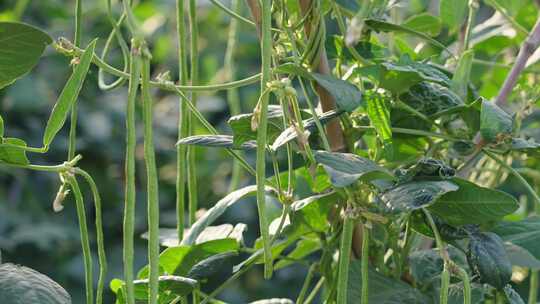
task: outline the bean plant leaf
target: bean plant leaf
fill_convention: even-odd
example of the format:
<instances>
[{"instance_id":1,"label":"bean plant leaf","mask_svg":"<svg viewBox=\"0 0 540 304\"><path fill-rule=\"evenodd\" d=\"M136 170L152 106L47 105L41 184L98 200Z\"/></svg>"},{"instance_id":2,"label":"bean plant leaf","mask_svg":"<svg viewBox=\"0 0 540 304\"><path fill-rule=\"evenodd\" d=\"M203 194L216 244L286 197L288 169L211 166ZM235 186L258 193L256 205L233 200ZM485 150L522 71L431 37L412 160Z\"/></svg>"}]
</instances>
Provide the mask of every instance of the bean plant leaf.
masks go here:
<instances>
[{"instance_id":1,"label":"bean plant leaf","mask_svg":"<svg viewBox=\"0 0 540 304\"><path fill-rule=\"evenodd\" d=\"M501 289L509 283L512 275L512 269L510 261L504 247L502 239L497 234L490 232L485 233L481 232L472 234L471 233L467 255L468 261L471 268L475 273L479 275L481 282L486 283L498 289Z\"/></svg>"},{"instance_id":2,"label":"bean plant leaf","mask_svg":"<svg viewBox=\"0 0 540 304\"><path fill-rule=\"evenodd\" d=\"M171 293L175 296L184 296L189 294L198 286L198 282L190 278L178 276L172 276L170 275L166 276L159 276L159 294ZM135 292L137 300L144 300L148 299L149 279L134 280Z\"/></svg>"},{"instance_id":3,"label":"bean plant leaf","mask_svg":"<svg viewBox=\"0 0 540 304\"><path fill-rule=\"evenodd\" d=\"M511 116L495 104L492 102L486 101L482 102L481 112L480 131L483 138L489 142L498 142L507 137L511 136L512 131L513 127L513 120Z\"/></svg>"},{"instance_id":4,"label":"bean plant leaf","mask_svg":"<svg viewBox=\"0 0 540 304\"><path fill-rule=\"evenodd\" d=\"M329 176L333 185L337 187L346 187L360 180L361 181L368 182L375 179L394 179L393 175L391 172L372 161L354 154L320 151L315 151L314 154L316 161L321 164Z\"/></svg>"},{"instance_id":5,"label":"bean plant leaf","mask_svg":"<svg viewBox=\"0 0 540 304\"><path fill-rule=\"evenodd\" d=\"M518 266L528 268L532 270L540 270L540 261L527 250L519 246L517 246L511 243L506 242L504 245L510 261L513 266Z\"/></svg>"},{"instance_id":6,"label":"bean plant leaf","mask_svg":"<svg viewBox=\"0 0 540 304\"><path fill-rule=\"evenodd\" d=\"M0 163L2 162L15 165L28 165L29 161L26 155L26 151L23 149L26 147L26 143L22 139L14 138L4 138L0 144Z\"/></svg>"},{"instance_id":7,"label":"bean plant leaf","mask_svg":"<svg viewBox=\"0 0 540 304\"><path fill-rule=\"evenodd\" d=\"M452 83L451 87L452 91L456 93L462 100L467 100L468 89L470 77L471 70L474 57L474 50L466 50L461 56L452 79Z\"/></svg>"},{"instance_id":8,"label":"bean plant leaf","mask_svg":"<svg viewBox=\"0 0 540 304\"><path fill-rule=\"evenodd\" d=\"M392 133L390 119L390 112L388 102L383 96L377 94L373 94L366 98L367 104L367 110L368 116L370 120L378 135L381 139L385 145L390 145L392 138Z\"/></svg>"},{"instance_id":9,"label":"bean plant leaf","mask_svg":"<svg viewBox=\"0 0 540 304\"><path fill-rule=\"evenodd\" d=\"M252 140L244 142L239 145L235 145L234 142L233 136L227 135L195 135L180 139L177 143L177 145L191 145L209 147L225 148L243 150L253 150L257 148L256 142Z\"/></svg>"},{"instance_id":10,"label":"bean plant leaf","mask_svg":"<svg viewBox=\"0 0 540 304\"><path fill-rule=\"evenodd\" d=\"M335 192L329 192L331 193L311 196L293 203L292 208L293 215L292 222L299 221L308 226L312 230L318 232L323 232L328 230L329 226L328 217L332 208L339 200L339 195Z\"/></svg>"},{"instance_id":11,"label":"bean plant leaf","mask_svg":"<svg viewBox=\"0 0 540 304\"><path fill-rule=\"evenodd\" d=\"M334 77L335 76L313 73L312 75L316 82L331 94L336 103L337 110L342 110L348 112L352 112L358 107L363 105L363 100L362 93L355 86L348 82Z\"/></svg>"},{"instance_id":12,"label":"bean plant leaf","mask_svg":"<svg viewBox=\"0 0 540 304\"><path fill-rule=\"evenodd\" d=\"M37 28L23 23L7 22L0 22L0 89L9 85L30 71L36 65L46 46L52 43L52 39L48 34Z\"/></svg>"},{"instance_id":13,"label":"bean plant leaf","mask_svg":"<svg viewBox=\"0 0 540 304\"><path fill-rule=\"evenodd\" d=\"M10 263L0 264L0 297L3 303L18 304L34 303L47 304L72 304L70 295L58 284L47 276L27 267L15 265Z\"/></svg>"},{"instance_id":14,"label":"bean plant leaf","mask_svg":"<svg viewBox=\"0 0 540 304\"><path fill-rule=\"evenodd\" d=\"M271 298L273 299L268 299L258 300L254 302L250 302L249 304L294 304L294 302L292 300L284 298Z\"/></svg>"},{"instance_id":15,"label":"bean plant leaf","mask_svg":"<svg viewBox=\"0 0 540 304\"><path fill-rule=\"evenodd\" d=\"M452 29L455 29L461 25L464 21L467 14L468 0L441 0L439 8L441 18L443 23L448 26Z\"/></svg>"},{"instance_id":16,"label":"bean plant leaf","mask_svg":"<svg viewBox=\"0 0 540 304\"><path fill-rule=\"evenodd\" d=\"M247 226L243 223L239 223L234 226L230 224L225 224L214 226L207 226L199 235L195 241L195 244L197 244L213 240L223 239L227 238L236 239L239 243L243 243L243 233L247 230ZM180 246L177 229L171 228L159 228L159 241L161 246L168 247ZM142 238L147 239L149 236L148 232L142 233ZM189 232L188 229L185 233Z\"/></svg>"},{"instance_id":17,"label":"bean plant leaf","mask_svg":"<svg viewBox=\"0 0 540 304\"><path fill-rule=\"evenodd\" d=\"M369 285L368 296L369 303L386 304L424 304L431 303L428 298L418 290L407 284L402 281L386 277L370 268L368 272L369 281L368 282ZM353 260L349 266L349 275L347 293L347 304L355 304L360 303L361 299L362 280L361 271L361 264L360 260Z\"/></svg>"},{"instance_id":18,"label":"bean plant leaf","mask_svg":"<svg viewBox=\"0 0 540 304\"><path fill-rule=\"evenodd\" d=\"M409 18L403 22L403 26L410 29L421 33L425 33L431 36L435 36L439 35L442 26L441 21L438 17L431 15L427 13L423 13L421 14L415 15Z\"/></svg>"},{"instance_id":19,"label":"bean plant leaf","mask_svg":"<svg viewBox=\"0 0 540 304\"><path fill-rule=\"evenodd\" d=\"M518 292L517 292L513 289L511 285L506 285L504 288L504 292L509 303L510 304L525 304L525 302L521 297Z\"/></svg>"},{"instance_id":20,"label":"bean plant leaf","mask_svg":"<svg viewBox=\"0 0 540 304\"><path fill-rule=\"evenodd\" d=\"M257 130L252 130L251 124L253 116L253 113L249 113L245 114L241 114L233 116L227 121L233 132L233 144L237 147L241 147L243 143L248 142L250 146L254 143L250 141L257 139ZM270 105L268 109L268 127L267 134L269 141L274 140L281 132L283 128L283 113L280 106Z\"/></svg>"},{"instance_id":21,"label":"bean plant leaf","mask_svg":"<svg viewBox=\"0 0 540 304\"><path fill-rule=\"evenodd\" d=\"M458 186L460 190L448 193L442 196L433 204L428 209L433 213L449 224L455 226L459 226L469 224L481 224L499 220L504 216L512 213L520 206L514 197L501 191L478 186L471 182L457 178L453 178L452 182Z\"/></svg>"},{"instance_id":22,"label":"bean plant leaf","mask_svg":"<svg viewBox=\"0 0 540 304\"><path fill-rule=\"evenodd\" d=\"M532 254L536 259L540 260L540 217L534 216L535 217L530 217L518 222L501 222L491 230L498 234L504 241L523 248Z\"/></svg>"},{"instance_id":23,"label":"bean plant leaf","mask_svg":"<svg viewBox=\"0 0 540 304\"><path fill-rule=\"evenodd\" d=\"M230 272L232 272L233 264L233 258L239 254L235 251L226 252L217 254L209 257L199 262L193 266L187 275L187 277L194 279L198 281L209 278L216 274L221 270L225 268Z\"/></svg>"},{"instance_id":24,"label":"bean plant leaf","mask_svg":"<svg viewBox=\"0 0 540 304\"><path fill-rule=\"evenodd\" d=\"M80 61L75 68L72 75L71 75L61 93L53 109L46 126L43 139L43 143L45 147L48 147L56 135L63 126L67 118L69 112L77 99L84 82L92 60L97 40L93 40L87 47L80 59Z\"/></svg>"},{"instance_id":25,"label":"bean plant leaf","mask_svg":"<svg viewBox=\"0 0 540 304\"><path fill-rule=\"evenodd\" d=\"M320 240L307 238L301 240L297 242L296 246L291 252L287 254L287 257L278 261L275 265L274 269L277 270L284 268L290 265L295 263L295 262L303 259L307 256L321 249L322 247Z\"/></svg>"},{"instance_id":26,"label":"bean plant leaf","mask_svg":"<svg viewBox=\"0 0 540 304\"><path fill-rule=\"evenodd\" d=\"M4 122L2 117L0 115L0 141L1 143L1 139L4 137Z\"/></svg>"},{"instance_id":27,"label":"bean plant leaf","mask_svg":"<svg viewBox=\"0 0 540 304\"><path fill-rule=\"evenodd\" d=\"M426 207L432 204L443 195L447 193L457 191L459 187L455 184L449 181L414 181L401 184L383 193L380 197L381 200L387 209L394 212L408 212Z\"/></svg>"},{"instance_id":28,"label":"bean plant leaf","mask_svg":"<svg viewBox=\"0 0 540 304\"><path fill-rule=\"evenodd\" d=\"M409 106L428 116L439 116L442 114L448 114L453 112L452 110L456 111L465 105L460 97L452 91L446 87L437 83L424 81L410 87L408 91L400 95L400 100Z\"/></svg>"}]
</instances>

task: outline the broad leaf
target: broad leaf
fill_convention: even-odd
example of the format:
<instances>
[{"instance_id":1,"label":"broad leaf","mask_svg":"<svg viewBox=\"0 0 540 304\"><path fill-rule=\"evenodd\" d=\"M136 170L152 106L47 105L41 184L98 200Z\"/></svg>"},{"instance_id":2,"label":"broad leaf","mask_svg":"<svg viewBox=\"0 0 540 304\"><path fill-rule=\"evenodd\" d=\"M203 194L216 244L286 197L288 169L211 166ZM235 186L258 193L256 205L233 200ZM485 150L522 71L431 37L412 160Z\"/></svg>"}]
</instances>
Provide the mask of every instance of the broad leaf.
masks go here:
<instances>
[{"instance_id":1,"label":"broad leaf","mask_svg":"<svg viewBox=\"0 0 540 304\"><path fill-rule=\"evenodd\" d=\"M321 249L322 247L320 240L307 238L301 240L297 242L296 247L289 253L288 253L286 258L280 260L275 264L274 269L277 270L284 268L290 265L295 263L295 262L303 259L307 256Z\"/></svg>"},{"instance_id":2,"label":"broad leaf","mask_svg":"<svg viewBox=\"0 0 540 304\"><path fill-rule=\"evenodd\" d=\"M524 248L514 245L511 243L505 242L505 249L507 253L508 257L510 261L513 266L518 266L528 268L532 270L540 270L540 261Z\"/></svg>"},{"instance_id":3,"label":"broad leaf","mask_svg":"<svg viewBox=\"0 0 540 304\"><path fill-rule=\"evenodd\" d=\"M492 102L486 101L482 102L481 112L480 131L483 138L489 142L498 142L511 135L513 127L513 120L511 116Z\"/></svg>"},{"instance_id":4,"label":"broad leaf","mask_svg":"<svg viewBox=\"0 0 540 304\"><path fill-rule=\"evenodd\" d=\"M29 25L21 23L5 22L0 22L0 89L10 84L30 71L36 65L46 46L50 44L52 40L50 36L41 30Z\"/></svg>"},{"instance_id":5,"label":"broad leaf","mask_svg":"<svg viewBox=\"0 0 540 304\"><path fill-rule=\"evenodd\" d=\"M233 140L233 136L225 135L194 135L196 136L191 136L180 139L177 143L177 145L192 145L210 147L227 148L231 149L246 150L253 150L257 147L255 141L248 141L244 142L239 145L234 145Z\"/></svg>"},{"instance_id":6,"label":"broad leaf","mask_svg":"<svg viewBox=\"0 0 540 304\"><path fill-rule=\"evenodd\" d=\"M341 197L335 192L330 192L330 193L312 196L306 198L293 203L291 207L293 213L292 218L292 222L299 221L308 226L312 230L318 232L326 232L329 228L328 217L333 206L337 204Z\"/></svg>"},{"instance_id":7,"label":"broad leaf","mask_svg":"<svg viewBox=\"0 0 540 304\"><path fill-rule=\"evenodd\" d=\"M268 299L258 300L254 302L250 302L249 304L294 304L294 302L292 300L283 298L275 298L271 299Z\"/></svg>"},{"instance_id":8,"label":"broad leaf","mask_svg":"<svg viewBox=\"0 0 540 304\"><path fill-rule=\"evenodd\" d=\"M468 4L468 0L441 0L439 9L441 18L443 23L451 28L451 29L455 29L461 26L464 21L467 14Z\"/></svg>"},{"instance_id":9,"label":"broad leaf","mask_svg":"<svg viewBox=\"0 0 540 304\"><path fill-rule=\"evenodd\" d=\"M471 182L457 178L453 178L452 182L459 186L459 190L445 194L429 207L430 211L449 224L455 226L459 226L467 224L480 224L487 223L491 221L499 220L504 216L513 213L519 206L515 198L501 191L478 186Z\"/></svg>"},{"instance_id":10,"label":"broad leaf","mask_svg":"<svg viewBox=\"0 0 540 304\"><path fill-rule=\"evenodd\" d=\"M23 149L26 147L26 143L22 140L17 138L4 138L0 144L0 163L2 162L10 164L19 165L26 165L30 163L26 155L26 151Z\"/></svg>"},{"instance_id":11,"label":"broad leaf","mask_svg":"<svg viewBox=\"0 0 540 304\"><path fill-rule=\"evenodd\" d=\"M383 193L380 198L385 205L390 211L397 212L407 212L426 207L432 204L443 195L447 193L456 191L459 187L455 184L449 181L414 181L398 185L390 190Z\"/></svg>"},{"instance_id":12,"label":"broad leaf","mask_svg":"<svg viewBox=\"0 0 540 304\"><path fill-rule=\"evenodd\" d=\"M217 254L209 257L199 262L192 267L187 276L194 279L198 281L209 278L216 274L221 270L225 268L230 272L232 272L233 264L233 258L239 254L235 251L226 252Z\"/></svg>"},{"instance_id":13,"label":"broad leaf","mask_svg":"<svg viewBox=\"0 0 540 304\"><path fill-rule=\"evenodd\" d=\"M254 145L251 141L257 139L257 130L252 130L251 124L253 116L253 113L249 113L245 114L240 114L232 117L227 121L233 132L233 142L234 146L239 147L244 143L248 142ZM283 113L280 106L270 105L268 109L268 123L267 136L270 142L273 140L279 135L283 128Z\"/></svg>"},{"instance_id":14,"label":"broad leaf","mask_svg":"<svg viewBox=\"0 0 540 304\"><path fill-rule=\"evenodd\" d=\"M482 283L486 283L498 289L501 289L509 283L512 275L512 268L504 247L502 239L494 233L489 232L487 233L477 233L471 234L467 256L470 267L476 274L478 274Z\"/></svg>"},{"instance_id":15,"label":"broad leaf","mask_svg":"<svg viewBox=\"0 0 540 304\"><path fill-rule=\"evenodd\" d=\"M335 76L313 73L312 75L316 82L331 94L334 99L336 103L336 109L344 111L351 112L363 104L362 93L355 86L348 82L334 77Z\"/></svg>"},{"instance_id":16,"label":"broad leaf","mask_svg":"<svg viewBox=\"0 0 540 304\"><path fill-rule=\"evenodd\" d=\"M226 238L235 239L240 243L243 243L243 232L247 230L247 226L243 223L239 223L234 226L230 224L224 224L216 226L209 226L204 229L199 235L195 241L195 244L197 244L213 240L224 239ZM177 229L171 228L160 228L159 233L159 241L161 246L168 247L174 247L180 245L178 238L178 234ZM148 231L141 235L143 239L148 239ZM185 233L189 233L188 229Z\"/></svg>"},{"instance_id":17,"label":"broad leaf","mask_svg":"<svg viewBox=\"0 0 540 304\"><path fill-rule=\"evenodd\" d=\"M505 242L509 242L525 249L533 255L536 259L540 260L540 217L534 216L518 222L500 222L492 231L498 234Z\"/></svg>"},{"instance_id":18,"label":"broad leaf","mask_svg":"<svg viewBox=\"0 0 540 304\"><path fill-rule=\"evenodd\" d=\"M462 53L452 79L452 83L451 87L453 92L454 92L463 100L467 100L468 89L469 85L471 69L474 58L474 50L468 50Z\"/></svg>"},{"instance_id":19,"label":"broad leaf","mask_svg":"<svg viewBox=\"0 0 540 304\"><path fill-rule=\"evenodd\" d=\"M436 249L429 249L427 250L421 250L412 252L409 256L408 259L410 263L410 271L412 276L417 284L429 285L440 280L440 275L443 269L443 261L440 256L440 252ZM466 257L463 253L454 247L448 246L448 252L451 260L456 263L461 267L466 266L467 262Z\"/></svg>"},{"instance_id":20,"label":"broad leaf","mask_svg":"<svg viewBox=\"0 0 540 304\"><path fill-rule=\"evenodd\" d=\"M428 116L439 116L443 113L448 113L453 109L457 110L460 107L464 106L462 99L448 88L438 84L424 81L412 86L408 91L400 95L400 100L416 110Z\"/></svg>"},{"instance_id":21,"label":"broad leaf","mask_svg":"<svg viewBox=\"0 0 540 304\"><path fill-rule=\"evenodd\" d=\"M175 296L184 296L190 294L198 285L197 281L186 277L176 276L159 276L159 294L171 293ZM136 298L140 300L144 300L148 299L149 279L144 279L140 280L135 280L134 282Z\"/></svg>"},{"instance_id":22,"label":"broad leaf","mask_svg":"<svg viewBox=\"0 0 540 304\"><path fill-rule=\"evenodd\" d=\"M441 21L438 17L431 15L427 13L421 13L423 14L414 15L403 22L403 26L412 30L422 33L426 33L431 36L435 36L439 35L442 26Z\"/></svg>"},{"instance_id":23,"label":"broad leaf","mask_svg":"<svg viewBox=\"0 0 540 304\"><path fill-rule=\"evenodd\" d=\"M385 276L369 268L368 277L368 285L369 283L368 297L369 303L386 304L426 304L430 303L429 299L418 290L400 280L396 280ZM353 260L349 266L349 276L347 294L347 304L358 304L361 300L361 291L363 282L361 276L361 262L358 260Z\"/></svg>"},{"instance_id":24,"label":"broad leaf","mask_svg":"<svg viewBox=\"0 0 540 304\"><path fill-rule=\"evenodd\" d=\"M375 179L393 179L393 176L391 172L372 161L354 154L319 151L314 152L315 159L318 163L322 164L324 169L330 177L332 184L337 187L346 187L358 181L368 182Z\"/></svg>"},{"instance_id":25,"label":"broad leaf","mask_svg":"<svg viewBox=\"0 0 540 304\"><path fill-rule=\"evenodd\" d=\"M43 139L44 147L48 147L56 135L63 126L67 118L69 112L77 99L92 61L97 40L93 40L87 47L80 59L80 61L75 68L72 75L71 75L61 93L53 109L46 126Z\"/></svg>"},{"instance_id":26,"label":"broad leaf","mask_svg":"<svg viewBox=\"0 0 540 304\"><path fill-rule=\"evenodd\" d=\"M518 292L517 292L513 289L511 285L506 285L504 288L504 292L509 303L510 304L525 304L525 302L521 297Z\"/></svg>"}]
</instances>

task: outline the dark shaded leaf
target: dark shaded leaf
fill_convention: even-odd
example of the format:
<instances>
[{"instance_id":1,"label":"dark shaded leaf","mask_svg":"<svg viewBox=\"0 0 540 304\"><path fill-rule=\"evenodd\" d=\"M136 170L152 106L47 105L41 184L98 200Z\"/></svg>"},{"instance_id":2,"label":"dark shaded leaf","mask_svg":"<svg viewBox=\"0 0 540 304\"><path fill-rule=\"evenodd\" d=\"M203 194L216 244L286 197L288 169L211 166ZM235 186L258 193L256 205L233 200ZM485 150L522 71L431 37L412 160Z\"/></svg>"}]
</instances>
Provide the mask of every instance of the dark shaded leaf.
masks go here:
<instances>
[{"instance_id":1,"label":"dark shaded leaf","mask_svg":"<svg viewBox=\"0 0 540 304\"><path fill-rule=\"evenodd\" d=\"M282 259L275 264L274 269L277 270L284 268L290 265L295 263L294 260L301 260L312 253L317 251L322 248L321 242L317 239L313 239L305 238L307 239L302 239L298 241L295 248L287 255L287 259Z\"/></svg>"},{"instance_id":2,"label":"dark shaded leaf","mask_svg":"<svg viewBox=\"0 0 540 304\"><path fill-rule=\"evenodd\" d=\"M482 103L481 112L480 131L483 138L489 142L498 142L511 135L513 127L513 120L511 116L492 102L486 101L484 100Z\"/></svg>"},{"instance_id":3,"label":"dark shaded leaf","mask_svg":"<svg viewBox=\"0 0 540 304\"><path fill-rule=\"evenodd\" d=\"M187 276L194 279L198 281L209 278L217 273L221 270L225 268L230 272L232 272L233 264L233 258L239 254L234 251L230 252L226 252L214 255L199 262L192 267Z\"/></svg>"},{"instance_id":4,"label":"dark shaded leaf","mask_svg":"<svg viewBox=\"0 0 540 304\"><path fill-rule=\"evenodd\" d=\"M80 62L78 63L63 89L51 113L44 132L43 141L44 147L48 147L56 135L63 126L74 103L76 102L90 66L97 40L93 40L87 47L80 59Z\"/></svg>"},{"instance_id":5,"label":"dark shaded leaf","mask_svg":"<svg viewBox=\"0 0 540 304\"><path fill-rule=\"evenodd\" d=\"M368 182L375 179L394 179L393 175L391 172L372 161L354 154L346 153L341 153L321 151L314 151L315 160L321 164L330 177L332 184L337 187L346 187L360 180L361 181Z\"/></svg>"},{"instance_id":6,"label":"dark shaded leaf","mask_svg":"<svg viewBox=\"0 0 540 304\"><path fill-rule=\"evenodd\" d=\"M190 294L198 285L197 281L189 278L178 276L159 276L159 293L162 294L167 293L171 293L175 296L184 296ZM140 300L144 300L148 299L149 279L144 279L140 280L135 280L134 282L136 298Z\"/></svg>"},{"instance_id":7,"label":"dark shaded leaf","mask_svg":"<svg viewBox=\"0 0 540 304\"><path fill-rule=\"evenodd\" d=\"M491 230L502 238L505 242L509 242L525 249L533 255L536 259L540 260L540 217L534 216L535 217L530 217L518 222L501 222Z\"/></svg>"},{"instance_id":8,"label":"dark shaded leaf","mask_svg":"<svg viewBox=\"0 0 540 304\"><path fill-rule=\"evenodd\" d=\"M191 136L180 139L177 143L177 145L192 145L210 147L227 148L231 149L246 150L252 150L256 149L256 141L250 141L244 142L238 146L233 144L233 136L225 135L194 135L196 136Z\"/></svg>"},{"instance_id":9,"label":"dark shaded leaf","mask_svg":"<svg viewBox=\"0 0 540 304\"><path fill-rule=\"evenodd\" d=\"M428 116L439 116L442 114L450 114L460 109L465 106L461 98L449 89L447 87L434 83L424 81L412 86L408 91L400 95L400 100L416 110Z\"/></svg>"},{"instance_id":10,"label":"dark shaded leaf","mask_svg":"<svg viewBox=\"0 0 540 304\"><path fill-rule=\"evenodd\" d=\"M524 248L514 245L511 243L505 242L505 249L508 255L510 261L513 266L518 266L528 268L532 270L540 270L540 261Z\"/></svg>"},{"instance_id":11,"label":"dark shaded leaf","mask_svg":"<svg viewBox=\"0 0 540 304\"><path fill-rule=\"evenodd\" d=\"M385 205L390 211L397 212L407 212L426 207L432 204L443 195L450 192L457 191L459 187L454 183L447 181L415 181L398 185L397 187L383 193L380 198Z\"/></svg>"},{"instance_id":12,"label":"dark shaded leaf","mask_svg":"<svg viewBox=\"0 0 540 304\"><path fill-rule=\"evenodd\" d=\"M52 42L51 36L37 28L23 23L5 22L0 22L0 89L10 84L30 71L36 65L46 46Z\"/></svg>"},{"instance_id":13,"label":"dark shaded leaf","mask_svg":"<svg viewBox=\"0 0 540 304\"><path fill-rule=\"evenodd\" d=\"M504 292L508 301L509 301L509 304L525 304L524 300L521 297L512 287L511 285L506 285L504 288Z\"/></svg>"},{"instance_id":14,"label":"dark shaded leaf","mask_svg":"<svg viewBox=\"0 0 540 304\"><path fill-rule=\"evenodd\" d=\"M348 82L334 77L335 76L313 73L312 75L316 82L331 94L335 101L337 109L342 111L351 112L363 104L362 93L355 86Z\"/></svg>"},{"instance_id":15,"label":"dark shaded leaf","mask_svg":"<svg viewBox=\"0 0 540 304\"><path fill-rule=\"evenodd\" d=\"M498 289L501 289L509 283L512 275L512 268L506 252L501 238L494 233L488 232L486 233L479 233L471 234L467 256L470 268L477 274L479 275L481 282L486 283Z\"/></svg>"}]
</instances>

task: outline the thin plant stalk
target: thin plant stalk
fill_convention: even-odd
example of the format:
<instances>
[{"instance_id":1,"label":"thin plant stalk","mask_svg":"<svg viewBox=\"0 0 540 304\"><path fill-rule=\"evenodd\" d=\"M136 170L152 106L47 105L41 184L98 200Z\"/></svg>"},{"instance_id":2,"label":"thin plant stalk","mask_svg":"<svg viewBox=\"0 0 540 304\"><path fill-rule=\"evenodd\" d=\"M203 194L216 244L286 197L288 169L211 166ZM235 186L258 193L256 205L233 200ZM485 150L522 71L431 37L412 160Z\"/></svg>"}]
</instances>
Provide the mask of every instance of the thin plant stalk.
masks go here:
<instances>
[{"instance_id":1,"label":"thin plant stalk","mask_svg":"<svg viewBox=\"0 0 540 304\"><path fill-rule=\"evenodd\" d=\"M361 304L368 304L369 286L369 252L370 232L368 228L364 222L362 225L362 245L361 268L362 287L361 292Z\"/></svg>"},{"instance_id":2,"label":"thin plant stalk","mask_svg":"<svg viewBox=\"0 0 540 304\"><path fill-rule=\"evenodd\" d=\"M190 36L190 77L192 85L197 85L198 81L199 73L198 44L198 29L196 0L189 0L189 22L191 35ZM192 225L196 220L196 214L198 202L196 168L196 151L195 147L189 146L187 148L187 172L189 215L189 225ZM192 115L189 115L188 122L190 130L189 134L193 134L194 126L193 127ZM197 99L197 94L193 91L191 94L191 101L196 107Z\"/></svg>"},{"instance_id":3,"label":"thin plant stalk","mask_svg":"<svg viewBox=\"0 0 540 304\"><path fill-rule=\"evenodd\" d=\"M272 75L271 70L272 42L271 23L271 0L261 0L262 5L261 8L262 12L261 35L261 56L262 62L261 79L260 118L257 131L256 169L257 197L257 203L261 237L263 241L264 255L264 277L268 279L272 276L272 253L270 247L268 225L266 217L266 195L265 191L266 169L266 159L265 154L267 142L267 132L269 95L264 93L267 84L271 79Z\"/></svg>"},{"instance_id":4,"label":"thin plant stalk","mask_svg":"<svg viewBox=\"0 0 540 304\"><path fill-rule=\"evenodd\" d=\"M346 209L343 222L343 230L341 235L341 239L339 255L338 282L337 280L337 304L346 304L347 302L348 275L349 269L351 250L352 241L354 226L354 219L351 215L349 210Z\"/></svg>"},{"instance_id":5,"label":"thin plant stalk","mask_svg":"<svg viewBox=\"0 0 540 304\"><path fill-rule=\"evenodd\" d=\"M141 71L141 64L140 49L137 45L133 45L131 53L130 66L131 77L129 82L126 115L126 134L125 181L125 199L123 229L123 251L124 277L126 284L126 299L128 304L135 304L133 279L134 277L133 269L134 251L134 222L135 218L136 186L135 172L136 168L135 160L136 140L136 129L135 106Z\"/></svg>"},{"instance_id":6,"label":"thin plant stalk","mask_svg":"<svg viewBox=\"0 0 540 304\"><path fill-rule=\"evenodd\" d=\"M68 147L68 160L72 159L75 155L76 145L76 137L77 115L77 102L74 102L71 109L69 138ZM76 0L75 5L75 25L74 42L75 46L79 47L81 46L82 30L82 0Z\"/></svg>"},{"instance_id":7,"label":"thin plant stalk","mask_svg":"<svg viewBox=\"0 0 540 304\"><path fill-rule=\"evenodd\" d=\"M186 155L187 147L183 145L177 145L176 150L176 202L177 224L177 232L179 242L183 239L185 223L184 217L185 211L185 196L187 167L186 160ZM187 84L188 78L186 40L185 15L185 0L176 0L176 10L178 45L178 55L180 84L184 85ZM189 135L189 131L188 118L189 112L186 104L180 96L179 101L178 140Z\"/></svg>"},{"instance_id":8,"label":"thin plant stalk","mask_svg":"<svg viewBox=\"0 0 540 304\"><path fill-rule=\"evenodd\" d=\"M107 272L107 261L105 247L104 242L104 238L102 218L102 209L101 198L97 187L95 182L89 173L79 168L74 168L75 173L82 176L85 180L89 186L93 196L95 209L95 216L96 238L98 250L99 270L99 274L97 286L96 297L96 304L99 304L103 303L103 293Z\"/></svg>"},{"instance_id":9,"label":"thin plant stalk","mask_svg":"<svg viewBox=\"0 0 540 304\"><path fill-rule=\"evenodd\" d=\"M302 288L299 293L299 294L295 303L303 303L305 298L307 294L307 292L313 278L315 271L317 267L317 264L312 264L309 269L304 281Z\"/></svg>"},{"instance_id":10,"label":"thin plant stalk","mask_svg":"<svg viewBox=\"0 0 540 304\"><path fill-rule=\"evenodd\" d=\"M149 80L150 78L150 54L147 53L147 48L143 55L141 91L143 103L144 141L144 157L146 166L147 180L147 205L149 237L148 251L149 267L149 304L158 304L159 266L159 204L158 181L153 138L153 122L152 113L153 104L150 92Z\"/></svg>"},{"instance_id":11,"label":"thin plant stalk","mask_svg":"<svg viewBox=\"0 0 540 304\"><path fill-rule=\"evenodd\" d=\"M433 233L435 237L436 244L439 250L440 255L444 262L443 272L441 274L440 303L441 304L448 304L448 297L450 278L450 270L449 272L450 260L446 248L434 221L429 211L422 209L427 219Z\"/></svg>"},{"instance_id":12,"label":"thin plant stalk","mask_svg":"<svg viewBox=\"0 0 540 304\"><path fill-rule=\"evenodd\" d=\"M79 224L81 242L82 246L85 274L85 284L86 304L92 304L94 300L93 272L92 267L93 266L87 225L85 208L83 198L76 178L68 172L64 175L67 179L75 198L77 213Z\"/></svg>"}]
</instances>

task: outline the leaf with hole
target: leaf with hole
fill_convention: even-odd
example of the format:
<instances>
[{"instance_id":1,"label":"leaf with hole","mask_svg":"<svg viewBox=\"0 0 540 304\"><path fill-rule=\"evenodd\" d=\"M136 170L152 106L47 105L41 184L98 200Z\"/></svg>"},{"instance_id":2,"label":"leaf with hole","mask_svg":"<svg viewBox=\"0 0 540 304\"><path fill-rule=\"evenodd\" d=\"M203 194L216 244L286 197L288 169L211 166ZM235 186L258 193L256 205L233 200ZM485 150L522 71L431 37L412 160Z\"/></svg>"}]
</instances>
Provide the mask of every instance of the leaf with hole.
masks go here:
<instances>
[{"instance_id":1,"label":"leaf with hole","mask_svg":"<svg viewBox=\"0 0 540 304\"><path fill-rule=\"evenodd\" d=\"M30 71L38 62L46 46L52 43L52 39L48 34L37 28L23 23L7 22L0 22L0 89L9 85Z\"/></svg>"},{"instance_id":2,"label":"leaf with hole","mask_svg":"<svg viewBox=\"0 0 540 304\"><path fill-rule=\"evenodd\" d=\"M80 61L75 68L59 96L50 116L45 129L43 140L44 147L48 147L56 135L63 126L67 118L69 112L72 108L74 103L76 102L88 72L93 57L97 39L91 42L81 56Z\"/></svg>"},{"instance_id":3,"label":"leaf with hole","mask_svg":"<svg viewBox=\"0 0 540 304\"><path fill-rule=\"evenodd\" d=\"M314 154L316 162L322 165L326 172L330 177L332 184L337 187L346 187L358 181L368 182L377 179L393 179L394 177L391 172L372 161L354 154L320 151L315 151Z\"/></svg>"}]
</instances>

